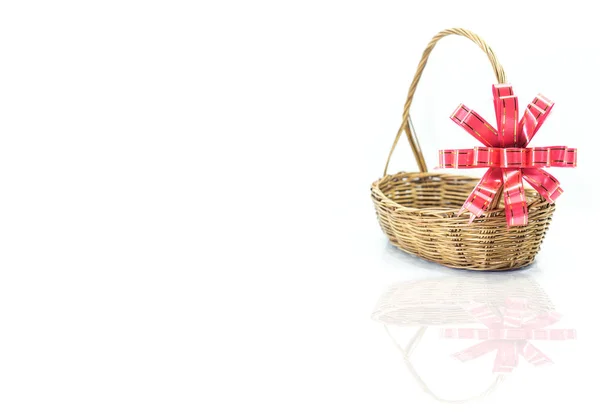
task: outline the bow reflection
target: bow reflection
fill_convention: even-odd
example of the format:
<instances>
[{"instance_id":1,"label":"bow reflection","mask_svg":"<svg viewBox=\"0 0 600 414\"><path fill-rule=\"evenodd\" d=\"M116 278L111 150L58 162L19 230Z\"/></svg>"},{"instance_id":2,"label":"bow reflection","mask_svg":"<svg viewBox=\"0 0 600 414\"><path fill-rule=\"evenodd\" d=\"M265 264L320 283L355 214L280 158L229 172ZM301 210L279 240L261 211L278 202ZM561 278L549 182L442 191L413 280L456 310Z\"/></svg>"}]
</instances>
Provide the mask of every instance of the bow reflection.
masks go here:
<instances>
[{"instance_id":1,"label":"bow reflection","mask_svg":"<svg viewBox=\"0 0 600 414\"><path fill-rule=\"evenodd\" d=\"M542 351L545 341L570 340L576 337L575 329L562 329L558 326L560 317L547 294L531 275L537 273L535 267L526 274L522 272L498 272L483 274L452 272L441 277L413 280L396 284L383 293L372 315L373 319L384 324L385 329L400 351L408 370L423 390L437 400L444 402L460 403L487 396L512 372L518 367L519 361L525 361L533 366L548 364L553 361ZM456 388L458 384L467 384L466 380L457 381L458 377L467 373L478 378L474 385L478 385L482 375L488 375L491 370L495 375L488 387L467 397L452 399L439 396L424 378L438 380L442 377L454 378L452 386ZM433 371L427 375L422 375L424 370ZM413 334L406 339L407 331ZM456 391L463 395L465 389ZM466 363L477 359L481 361ZM494 362L489 360L494 355Z\"/></svg>"}]
</instances>

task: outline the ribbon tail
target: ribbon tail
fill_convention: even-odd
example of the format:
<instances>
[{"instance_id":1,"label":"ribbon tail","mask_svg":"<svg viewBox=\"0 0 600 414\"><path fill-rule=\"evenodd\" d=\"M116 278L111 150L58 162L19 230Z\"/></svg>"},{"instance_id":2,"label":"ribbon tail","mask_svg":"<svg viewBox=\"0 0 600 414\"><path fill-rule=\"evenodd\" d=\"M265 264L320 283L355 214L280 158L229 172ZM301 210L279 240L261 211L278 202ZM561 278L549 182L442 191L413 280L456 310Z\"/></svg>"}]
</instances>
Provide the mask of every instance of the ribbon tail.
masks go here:
<instances>
[{"instance_id":1,"label":"ribbon tail","mask_svg":"<svg viewBox=\"0 0 600 414\"><path fill-rule=\"evenodd\" d=\"M468 210L472 215L470 222L472 222L474 218L482 215L489 207L497 192L502 184L502 170L499 168L489 168L469 196L457 214L459 215Z\"/></svg>"},{"instance_id":2,"label":"ribbon tail","mask_svg":"<svg viewBox=\"0 0 600 414\"><path fill-rule=\"evenodd\" d=\"M561 195L563 191L560 187L559 181L554 177L552 175L541 169L531 168L522 169L523 178L547 201L552 204Z\"/></svg>"},{"instance_id":3,"label":"ribbon tail","mask_svg":"<svg viewBox=\"0 0 600 414\"><path fill-rule=\"evenodd\" d=\"M536 98L528 105L522 118L519 124L519 128L520 132L519 137L519 146L523 147L527 146L546 119L554 106L554 102L553 102L539 93Z\"/></svg>"},{"instance_id":4,"label":"ribbon tail","mask_svg":"<svg viewBox=\"0 0 600 414\"><path fill-rule=\"evenodd\" d=\"M504 84L492 85L498 131L497 132L499 146L503 148L512 147L518 147L519 130L518 129L518 98L514 95L513 90L511 85Z\"/></svg>"},{"instance_id":5,"label":"ribbon tail","mask_svg":"<svg viewBox=\"0 0 600 414\"><path fill-rule=\"evenodd\" d=\"M525 226L528 222L528 209L526 200L522 174L520 169L503 169L502 172L503 176L505 209L507 224L509 228L512 226Z\"/></svg>"}]
</instances>

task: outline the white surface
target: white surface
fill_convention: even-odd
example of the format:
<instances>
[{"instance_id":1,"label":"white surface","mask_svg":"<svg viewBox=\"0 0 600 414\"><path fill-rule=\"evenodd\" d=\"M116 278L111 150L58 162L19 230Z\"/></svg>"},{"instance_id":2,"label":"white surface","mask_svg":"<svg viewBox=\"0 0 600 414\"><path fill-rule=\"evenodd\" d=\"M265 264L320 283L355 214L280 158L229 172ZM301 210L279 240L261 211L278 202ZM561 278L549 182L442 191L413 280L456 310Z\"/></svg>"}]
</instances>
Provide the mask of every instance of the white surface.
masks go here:
<instances>
[{"instance_id":1,"label":"white surface","mask_svg":"<svg viewBox=\"0 0 600 414\"><path fill-rule=\"evenodd\" d=\"M595 247L597 202L597 75L599 68L595 14L586 2L409 2L215 2L141 1L64 2L4 2L0 10L0 137L0 213L0 412L5 413L233 413L248 412L279 413L516 412L596 406L598 272ZM535 139L535 145L563 144L579 148L580 168L553 171L566 189L536 265L519 272L487 275L491 278L532 278L565 317L557 326L577 329L578 340L537 344L556 364L536 369L524 363L488 398L465 406L443 405L424 393L409 372L381 324L370 317L386 287L429 278L482 277L425 263L389 247L377 224L369 196L369 184L379 177L400 119L403 100L423 48L438 30L461 25L480 34L494 47L524 106L538 91L558 102L553 114ZM474 141L447 118L461 101L492 120L491 84L495 80L486 58L469 40L454 38L439 42L418 90L412 117L431 167L439 148L472 146ZM429 331L414 356L414 365L440 396L459 399L491 383L492 355L462 365L448 355L469 343L447 343ZM401 142L390 171L416 169L405 141Z\"/></svg>"}]
</instances>

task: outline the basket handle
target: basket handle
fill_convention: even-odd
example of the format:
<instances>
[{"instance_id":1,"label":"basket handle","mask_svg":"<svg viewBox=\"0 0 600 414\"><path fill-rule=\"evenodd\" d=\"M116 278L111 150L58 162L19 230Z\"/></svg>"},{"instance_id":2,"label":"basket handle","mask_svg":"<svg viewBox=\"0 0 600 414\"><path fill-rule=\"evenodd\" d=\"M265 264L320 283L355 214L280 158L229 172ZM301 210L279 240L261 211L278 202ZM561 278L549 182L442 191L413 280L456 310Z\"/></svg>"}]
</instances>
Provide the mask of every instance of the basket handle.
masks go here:
<instances>
[{"instance_id":1,"label":"basket handle","mask_svg":"<svg viewBox=\"0 0 600 414\"><path fill-rule=\"evenodd\" d=\"M474 33L468 30L459 28L452 28L440 32L432 38L424 51L415 75L410 86L404 108L403 116L401 125L397 133L386 162L383 176L386 176L390 160L403 131L405 131L417 163L421 172L427 172L427 167L417 138L414 131L410 117L409 112L417 86L421 78L424 68L433 49L439 40L446 36L453 34L463 36L471 40L481 48L487 55L493 68L498 83L505 83L505 74L492 49L488 46L484 40Z\"/></svg>"}]
</instances>

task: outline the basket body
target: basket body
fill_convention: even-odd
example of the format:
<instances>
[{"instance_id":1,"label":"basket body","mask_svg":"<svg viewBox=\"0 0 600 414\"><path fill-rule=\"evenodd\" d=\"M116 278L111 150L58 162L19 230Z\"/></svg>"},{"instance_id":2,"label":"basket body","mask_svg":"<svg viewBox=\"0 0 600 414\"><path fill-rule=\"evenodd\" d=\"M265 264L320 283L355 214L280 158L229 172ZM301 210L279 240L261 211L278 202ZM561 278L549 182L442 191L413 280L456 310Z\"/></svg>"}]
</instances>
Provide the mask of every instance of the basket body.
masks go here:
<instances>
[{"instance_id":1,"label":"basket body","mask_svg":"<svg viewBox=\"0 0 600 414\"><path fill-rule=\"evenodd\" d=\"M406 252L449 267L477 270L505 270L519 268L531 264L539 250L551 220L555 207L544 200L533 190L526 190L529 212L529 222L527 226L516 226L508 229L503 205L470 223L468 211L457 217L460 208L479 180L473 177L434 173L399 173L394 175L388 175L372 184L371 193L380 226L392 244Z\"/></svg>"}]
</instances>

